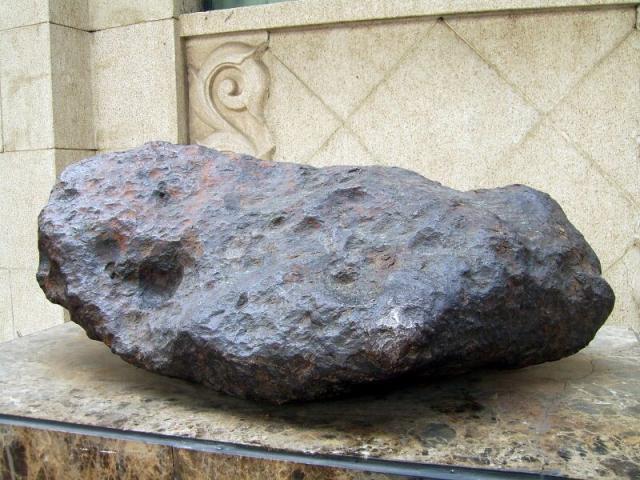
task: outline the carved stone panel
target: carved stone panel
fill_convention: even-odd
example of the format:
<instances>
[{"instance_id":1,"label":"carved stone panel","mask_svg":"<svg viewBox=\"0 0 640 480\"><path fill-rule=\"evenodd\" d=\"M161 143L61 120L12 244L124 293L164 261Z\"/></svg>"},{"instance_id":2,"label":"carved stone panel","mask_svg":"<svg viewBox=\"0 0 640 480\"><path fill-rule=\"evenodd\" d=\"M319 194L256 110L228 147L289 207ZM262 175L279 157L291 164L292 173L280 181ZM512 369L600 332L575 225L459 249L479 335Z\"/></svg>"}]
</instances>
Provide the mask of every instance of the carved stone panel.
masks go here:
<instances>
[{"instance_id":1,"label":"carved stone panel","mask_svg":"<svg viewBox=\"0 0 640 480\"><path fill-rule=\"evenodd\" d=\"M187 60L189 91L189 136L191 142L215 148L219 150L250 154L259 158L271 159L275 146L264 119L264 108L268 93L270 79L268 69L262 61L262 56L268 45L268 37L265 31L261 33L235 36L194 38L187 41Z\"/></svg>"}]
</instances>

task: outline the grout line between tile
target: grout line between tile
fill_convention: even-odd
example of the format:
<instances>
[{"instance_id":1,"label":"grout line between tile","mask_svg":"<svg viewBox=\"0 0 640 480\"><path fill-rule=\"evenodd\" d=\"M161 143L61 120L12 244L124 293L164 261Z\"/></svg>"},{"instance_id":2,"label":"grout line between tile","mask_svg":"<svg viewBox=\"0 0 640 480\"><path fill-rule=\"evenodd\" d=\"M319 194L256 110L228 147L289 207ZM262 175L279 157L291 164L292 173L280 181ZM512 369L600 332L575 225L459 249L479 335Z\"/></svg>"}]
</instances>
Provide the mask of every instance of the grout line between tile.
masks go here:
<instances>
[{"instance_id":1,"label":"grout line between tile","mask_svg":"<svg viewBox=\"0 0 640 480\"><path fill-rule=\"evenodd\" d=\"M37 26L45 24L50 24L58 26L72 29L84 32L93 33L96 31L81 28L52 21L48 18L47 20L16 26L3 29L0 29L0 33L7 32L24 28ZM110 28L116 28L115 26ZM145 23L143 22L137 22L140 23Z\"/></svg>"},{"instance_id":2,"label":"grout line between tile","mask_svg":"<svg viewBox=\"0 0 640 480\"><path fill-rule=\"evenodd\" d=\"M295 78L302 84L306 91L318 100L338 122L339 124L324 140L319 148L302 161L300 160L302 163L310 161L328 142L331 137L340 129L344 122L316 93L290 68L271 50L269 50L271 56L291 74Z\"/></svg>"},{"instance_id":3,"label":"grout line between tile","mask_svg":"<svg viewBox=\"0 0 640 480\"><path fill-rule=\"evenodd\" d=\"M343 123L343 128L353 135L358 142L371 157L374 162L379 165L385 164L375 153L370 150L366 143L357 132L351 128L349 121L354 115L364 107L367 102L391 77L410 56L418 49L419 45L427 39L437 24L438 20L432 22L423 34L419 35L415 42L407 48L407 49L391 67L385 73L379 82L371 88L369 92L361 101L347 116Z\"/></svg>"},{"instance_id":4,"label":"grout line between tile","mask_svg":"<svg viewBox=\"0 0 640 480\"><path fill-rule=\"evenodd\" d=\"M636 209L640 208L640 203L614 178L582 147L578 141L562 129L560 125L553 120L552 116L569 97L582 84L606 61L623 45L634 32L632 27L629 32L585 72L585 74L577 81L563 98L561 98L547 114L550 125L568 141L605 179L612 186Z\"/></svg>"},{"instance_id":5,"label":"grout line between tile","mask_svg":"<svg viewBox=\"0 0 640 480\"><path fill-rule=\"evenodd\" d=\"M178 17L174 16L167 17L155 19L149 19L127 24L111 26L103 28L86 30L90 33L97 33L101 32L115 29L120 28L132 27L136 25L140 25L144 24L160 22L170 20L178 21Z\"/></svg>"},{"instance_id":6,"label":"grout line between tile","mask_svg":"<svg viewBox=\"0 0 640 480\"><path fill-rule=\"evenodd\" d=\"M502 164L506 161L510 159L521 147L524 143L532 137L539 130L546 119L546 115L538 112L538 118L526 133L522 137L519 141L511 145L496 162L490 163L488 165L494 166L498 166Z\"/></svg>"},{"instance_id":7,"label":"grout line between tile","mask_svg":"<svg viewBox=\"0 0 640 480\"><path fill-rule=\"evenodd\" d=\"M491 68L497 73L497 75L525 100L528 104L538 112L540 116L539 120L529 131L517 145L520 146L526 138L530 137L530 132L537 128L546 118L550 125L568 141L572 147L589 162L607 182L622 194L624 198L628 201L636 208L640 208L638 202L614 179L585 150L553 121L551 116L576 89L581 84L625 42L630 37L633 32L633 28L595 62L589 68L585 74L572 85L564 96L560 98L550 110L546 112L536 106L534 102L523 92L503 75L496 65L487 59L469 42L450 25L447 21L443 19L443 23L459 38L470 48ZM512 148L500 159L500 163L507 159L507 155L511 155L516 149Z\"/></svg>"},{"instance_id":8,"label":"grout line between tile","mask_svg":"<svg viewBox=\"0 0 640 480\"><path fill-rule=\"evenodd\" d=\"M186 55L186 42L183 42L177 33L177 28L174 27L173 36L173 46L172 57L174 66L175 96L175 105L173 109L176 120L174 127L177 141L178 144L189 143L189 87L188 82L189 76ZM91 80L91 96L93 105L93 83ZM93 78L92 71L89 78ZM91 119L94 124L96 119ZM93 132L96 130L94 125Z\"/></svg>"},{"instance_id":9,"label":"grout line between tile","mask_svg":"<svg viewBox=\"0 0 640 480\"><path fill-rule=\"evenodd\" d=\"M68 151L96 151L99 149L93 148L75 148L53 147L48 147L46 148L19 149L8 150L6 149L1 153L14 153L37 152L43 152L59 150ZM128 148L134 148L132 147L125 147Z\"/></svg>"},{"instance_id":10,"label":"grout line between tile","mask_svg":"<svg viewBox=\"0 0 640 480\"><path fill-rule=\"evenodd\" d=\"M548 116L549 123L580 155L584 157L599 174L615 189L622 195L622 197L630 203L634 210L640 209L640 205L631 194L612 177L610 175L589 153L555 122Z\"/></svg>"},{"instance_id":11,"label":"grout line between tile","mask_svg":"<svg viewBox=\"0 0 640 480\"><path fill-rule=\"evenodd\" d=\"M340 125L334 129L321 144L318 148L304 159L301 163L306 164L310 164L314 157L320 153L329 143L331 140L344 125Z\"/></svg>"},{"instance_id":12,"label":"grout line between tile","mask_svg":"<svg viewBox=\"0 0 640 480\"><path fill-rule=\"evenodd\" d=\"M54 147L49 150L54 150L73 151L97 151L97 149L88 147L89 148L76 148L58 147Z\"/></svg>"},{"instance_id":13,"label":"grout line between tile","mask_svg":"<svg viewBox=\"0 0 640 480\"><path fill-rule=\"evenodd\" d=\"M382 160L378 155L371 151L364 140L360 136L357 132L356 132L349 126L345 120L345 124L343 126L344 129L353 136L360 145L371 157L375 164L384 166L386 164Z\"/></svg>"},{"instance_id":14,"label":"grout line between tile","mask_svg":"<svg viewBox=\"0 0 640 480\"><path fill-rule=\"evenodd\" d=\"M54 71L55 67L54 62L54 46L53 33L50 23L46 29L47 33L47 46L48 57L49 79L47 86L49 92L48 104L50 104L51 135L54 147L59 136L59 129L56 127L57 123L54 98L54 83L55 81L57 86L57 75L54 75Z\"/></svg>"},{"instance_id":15,"label":"grout line between tile","mask_svg":"<svg viewBox=\"0 0 640 480\"><path fill-rule=\"evenodd\" d=\"M58 26L68 28L84 32L91 33L93 33L89 30L88 30L72 26L58 23L56 22L50 21L44 23L49 23Z\"/></svg>"},{"instance_id":16,"label":"grout line between tile","mask_svg":"<svg viewBox=\"0 0 640 480\"><path fill-rule=\"evenodd\" d=\"M176 478L177 480L178 476L176 466L176 447L172 445L173 446L169 446L169 450L171 458L171 462L172 478Z\"/></svg>"},{"instance_id":17,"label":"grout line between tile","mask_svg":"<svg viewBox=\"0 0 640 480\"><path fill-rule=\"evenodd\" d=\"M361 139L358 134L351 130L349 126L345 124L343 124L336 128L318 148L315 152L310 155L303 163L311 163L313 159L323 150L341 129L343 129L348 133L353 136L356 141L360 146L370 157L373 162L378 165L382 165L382 163L378 157L372 152L368 148Z\"/></svg>"},{"instance_id":18,"label":"grout line between tile","mask_svg":"<svg viewBox=\"0 0 640 480\"><path fill-rule=\"evenodd\" d=\"M23 28L41 25L43 24L50 23L49 20L45 20L47 21L42 21L18 26L1 29L0 28L0 33L7 32Z\"/></svg>"},{"instance_id":19,"label":"grout line between tile","mask_svg":"<svg viewBox=\"0 0 640 480\"><path fill-rule=\"evenodd\" d=\"M358 143L370 156L373 162L378 165L384 165L384 162L373 152L369 148L359 134L352 129L349 125L345 123L346 124L342 127L355 138Z\"/></svg>"},{"instance_id":20,"label":"grout line between tile","mask_svg":"<svg viewBox=\"0 0 640 480\"><path fill-rule=\"evenodd\" d=\"M331 107L327 105L321 97L302 79L272 50L270 50L271 55L291 74L304 86L307 91L320 101L320 102L339 123L343 123L344 121Z\"/></svg>"},{"instance_id":21,"label":"grout line between tile","mask_svg":"<svg viewBox=\"0 0 640 480\"><path fill-rule=\"evenodd\" d=\"M389 79L414 52L418 49L419 45L427 39L440 20L435 20L423 34L419 35L415 42L407 48L407 49L391 67L385 73L382 78L369 92L361 101L359 105L354 108L347 116L344 121L346 123L359 111L360 111L365 104L379 89L384 84L386 84Z\"/></svg>"},{"instance_id":22,"label":"grout line between tile","mask_svg":"<svg viewBox=\"0 0 640 480\"><path fill-rule=\"evenodd\" d=\"M367 101L395 72L399 67L418 47L429 35L438 22L433 21L426 31L419 35L418 37L385 73L378 83L373 86L367 94L361 101L344 119L336 112L305 82L274 52L270 51L271 55L291 73L312 95L318 99L321 103L332 115L340 124L310 156L303 161L308 162L314 157L323 149L341 128L343 128L353 135L366 152L370 154L374 163L381 164L380 159L368 148L366 144L358 134L349 127L348 121L354 114L362 108Z\"/></svg>"},{"instance_id":23,"label":"grout line between tile","mask_svg":"<svg viewBox=\"0 0 640 480\"><path fill-rule=\"evenodd\" d=\"M541 115L545 113L542 109L537 106L521 89L505 76L501 70L492 62L487 58L485 58L479 50L471 43L451 26L446 19L443 19L443 23L450 29L452 33L466 45L489 67L493 70L496 75L524 100L527 104Z\"/></svg>"},{"instance_id":24,"label":"grout line between tile","mask_svg":"<svg viewBox=\"0 0 640 480\"><path fill-rule=\"evenodd\" d=\"M101 149L98 140L99 120L100 118L98 110L99 101L101 100L100 89L96 88L97 73L95 65L96 49L96 36L92 33L90 40L88 58L90 67L89 70L89 77L91 96L91 104L90 108L92 119L92 134L90 138L95 146L96 151ZM187 95L188 95L188 85L183 86ZM189 107L189 100L187 96L187 109ZM184 75L189 75L186 71ZM186 68L186 59L185 61L185 70Z\"/></svg>"},{"instance_id":25,"label":"grout line between tile","mask_svg":"<svg viewBox=\"0 0 640 480\"><path fill-rule=\"evenodd\" d=\"M608 273L616 267L632 249L636 246L635 244L635 240L632 240L627 246L623 252L621 253L619 257L614 260L611 264L602 271L603 275Z\"/></svg>"},{"instance_id":26,"label":"grout line between tile","mask_svg":"<svg viewBox=\"0 0 640 480\"><path fill-rule=\"evenodd\" d=\"M452 31L456 35L466 44L488 65L497 73L500 78L504 81L528 103L540 113L547 115L551 114L573 93L576 87L580 84L616 50L621 45L622 45L633 32L633 26L624 36L589 67L586 72L567 89L567 93L557 100L549 110L545 111L536 105L519 87L509 80L499 67L487 58L486 59L477 48L460 33L456 30L448 23L447 19L442 20Z\"/></svg>"},{"instance_id":27,"label":"grout line between tile","mask_svg":"<svg viewBox=\"0 0 640 480\"><path fill-rule=\"evenodd\" d=\"M578 87L588 79L590 75L612 55L633 33L634 29L632 27L629 32L618 42L610 49L606 52L595 62L587 70L568 90L566 94L557 101L554 105L546 114L550 116L554 114L560 107L574 92Z\"/></svg>"}]
</instances>

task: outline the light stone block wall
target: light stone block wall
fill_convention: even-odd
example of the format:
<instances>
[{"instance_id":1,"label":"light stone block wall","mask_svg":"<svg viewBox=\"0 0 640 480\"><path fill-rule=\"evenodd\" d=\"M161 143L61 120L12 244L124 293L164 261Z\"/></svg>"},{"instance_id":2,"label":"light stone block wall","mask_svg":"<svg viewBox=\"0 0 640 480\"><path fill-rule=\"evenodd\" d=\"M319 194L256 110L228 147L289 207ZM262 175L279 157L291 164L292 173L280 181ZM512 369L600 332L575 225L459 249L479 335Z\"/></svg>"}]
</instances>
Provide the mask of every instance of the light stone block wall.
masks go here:
<instances>
[{"instance_id":1,"label":"light stone block wall","mask_svg":"<svg viewBox=\"0 0 640 480\"><path fill-rule=\"evenodd\" d=\"M49 16L48 2L40 0L23 0L18 4L14 1L4 1L0 2L0 30L5 30L13 28L45 22L48 22Z\"/></svg>"},{"instance_id":2,"label":"light stone block wall","mask_svg":"<svg viewBox=\"0 0 640 480\"><path fill-rule=\"evenodd\" d=\"M201 0L108 1L96 0L27 0L17 3L12 0L0 0L0 164L2 171L0 178L0 342L59 324L65 320L65 311L46 300L35 279L38 262L37 241L37 215L47 200L56 176L69 164L92 155L97 151L130 148L153 138L182 143L186 138L186 114L184 70L176 24L177 15L201 9Z\"/></svg>"},{"instance_id":3,"label":"light stone block wall","mask_svg":"<svg viewBox=\"0 0 640 480\"><path fill-rule=\"evenodd\" d=\"M51 91L51 103L53 115L53 123L54 147L74 150L95 149L90 57L92 34L86 31L50 24L50 57L52 73L51 83L49 87Z\"/></svg>"},{"instance_id":4,"label":"light stone block wall","mask_svg":"<svg viewBox=\"0 0 640 480\"><path fill-rule=\"evenodd\" d=\"M640 33L636 27L636 5L465 15L424 16L409 19L322 25L321 13L313 11L302 20L319 23L311 28L279 23L274 6L264 7L254 20L254 25L275 25L279 28L207 36L207 25L227 29L223 14L183 16L182 34L185 38L189 76L189 121L191 141L270 157L276 160L306 163L318 166L341 164L375 164L401 166L458 189L487 188L522 182L550 193L598 253L605 276L616 291L617 303L609 322L640 328L640 51ZM249 9L229 17L229 23L238 22L240 31L252 22ZM281 4L288 13L299 7ZM243 109L228 107L244 101ZM255 72L262 67L267 76Z\"/></svg>"},{"instance_id":5,"label":"light stone block wall","mask_svg":"<svg viewBox=\"0 0 640 480\"><path fill-rule=\"evenodd\" d=\"M97 31L93 35L92 62L92 77L96 149L109 151L126 149L140 145L147 141L160 139L177 143L186 143L186 101L184 86L182 54L175 19L162 20Z\"/></svg>"},{"instance_id":6,"label":"light stone block wall","mask_svg":"<svg viewBox=\"0 0 640 480\"><path fill-rule=\"evenodd\" d=\"M50 24L46 23L16 28L0 32L0 86L2 94L2 105L4 149L9 151L53 148L54 144L53 131L53 117L51 99L51 61L49 44L50 32Z\"/></svg>"},{"instance_id":7,"label":"light stone block wall","mask_svg":"<svg viewBox=\"0 0 640 480\"><path fill-rule=\"evenodd\" d=\"M56 2L32 1L20 8L11 2L0 2L0 129L0 164L2 168L0 179L0 326L0 341L31 333L65 321L63 310L47 301L34 279L38 263L37 244L37 215L46 201L60 166L66 162L92 154L93 140L90 78L87 74L90 33L75 28L49 22L49 10Z\"/></svg>"},{"instance_id":8,"label":"light stone block wall","mask_svg":"<svg viewBox=\"0 0 640 480\"><path fill-rule=\"evenodd\" d=\"M0 153L0 163L4 172L0 177L0 217L2 224L0 231L0 284L0 336L0 341L31 333L61 323L64 319L64 313L61 308L48 302L34 279L38 264L37 241L37 215L46 202L52 185L62 166L92 154L92 151L78 150L45 149L41 150L7 151Z\"/></svg>"}]
</instances>

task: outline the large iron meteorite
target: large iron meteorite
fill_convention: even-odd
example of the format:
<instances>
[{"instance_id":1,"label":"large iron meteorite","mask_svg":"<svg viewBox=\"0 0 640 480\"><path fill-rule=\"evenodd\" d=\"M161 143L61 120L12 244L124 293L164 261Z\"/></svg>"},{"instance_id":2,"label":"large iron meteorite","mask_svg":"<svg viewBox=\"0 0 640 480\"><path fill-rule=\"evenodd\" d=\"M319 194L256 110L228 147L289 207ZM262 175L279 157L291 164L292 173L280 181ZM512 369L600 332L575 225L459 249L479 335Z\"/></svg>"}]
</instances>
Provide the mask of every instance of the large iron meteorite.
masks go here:
<instances>
[{"instance_id":1,"label":"large iron meteorite","mask_svg":"<svg viewBox=\"0 0 640 480\"><path fill-rule=\"evenodd\" d=\"M208 148L155 142L123 153L97 155L65 169L39 219L40 264L37 279L50 300L64 306L93 339L101 340L128 362L159 373L196 381L228 394L278 403L337 395L379 382L417 376L448 375L479 367L520 367L565 357L586 346L612 310L615 295L601 276L600 262L581 234L570 223L557 203L546 194L520 184L491 190L455 191L405 169L378 166L313 168L305 165L264 161L246 156L229 156Z\"/></svg>"}]
</instances>

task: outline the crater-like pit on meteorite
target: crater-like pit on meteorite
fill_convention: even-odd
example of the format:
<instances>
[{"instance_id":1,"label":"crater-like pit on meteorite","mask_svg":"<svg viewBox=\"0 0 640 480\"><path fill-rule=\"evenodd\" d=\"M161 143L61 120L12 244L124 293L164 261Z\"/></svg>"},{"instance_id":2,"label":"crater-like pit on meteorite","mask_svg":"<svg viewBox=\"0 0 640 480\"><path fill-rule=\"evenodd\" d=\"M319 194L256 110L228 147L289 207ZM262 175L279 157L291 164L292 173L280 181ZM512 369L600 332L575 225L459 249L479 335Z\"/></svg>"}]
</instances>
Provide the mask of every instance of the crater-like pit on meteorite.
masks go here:
<instances>
[{"instance_id":1,"label":"crater-like pit on meteorite","mask_svg":"<svg viewBox=\"0 0 640 480\"><path fill-rule=\"evenodd\" d=\"M180 262L176 253L162 255L149 257L142 262L140 266L138 279L143 303L149 305L157 305L167 300L174 294L181 282L184 274L184 269Z\"/></svg>"}]
</instances>

